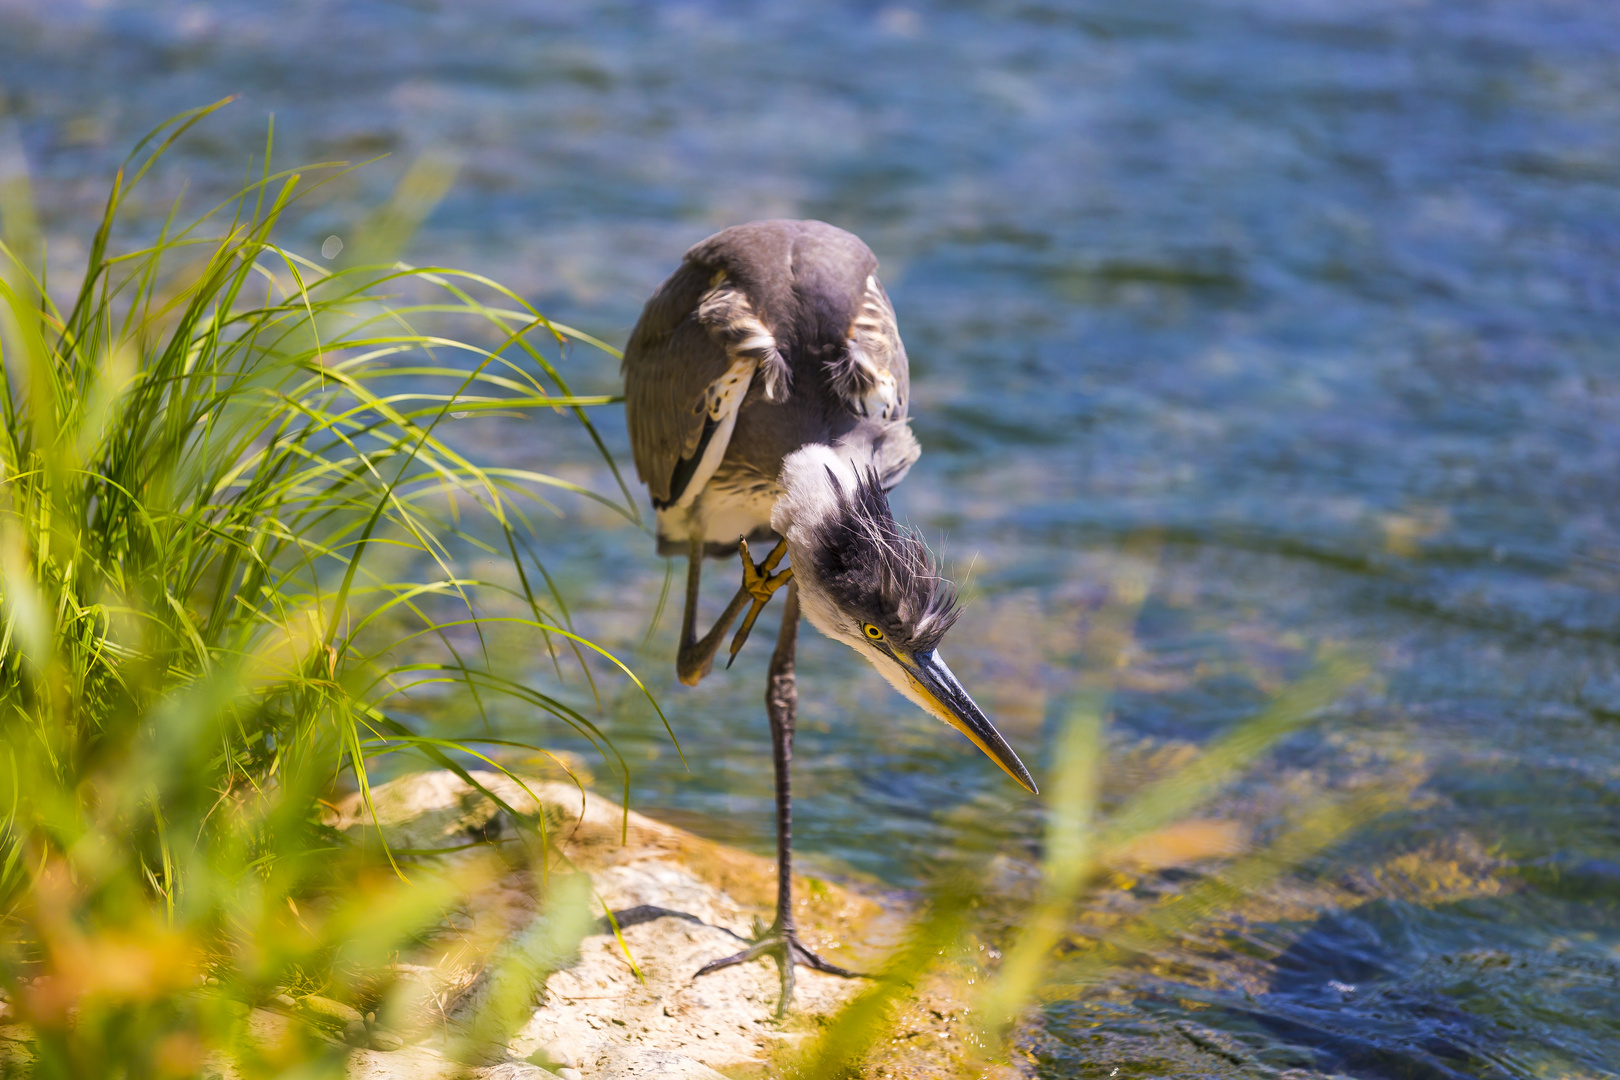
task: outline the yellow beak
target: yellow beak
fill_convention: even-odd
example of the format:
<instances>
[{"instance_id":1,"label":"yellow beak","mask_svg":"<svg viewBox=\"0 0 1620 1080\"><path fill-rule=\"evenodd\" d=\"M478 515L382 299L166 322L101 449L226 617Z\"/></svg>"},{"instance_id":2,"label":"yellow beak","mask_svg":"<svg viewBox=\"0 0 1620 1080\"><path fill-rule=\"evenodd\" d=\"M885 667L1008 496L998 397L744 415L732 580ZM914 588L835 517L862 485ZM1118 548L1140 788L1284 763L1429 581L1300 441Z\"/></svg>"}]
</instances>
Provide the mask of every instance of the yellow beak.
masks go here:
<instances>
[{"instance_id":1,"label":"yellow beak","mask_svg":"<svg viewBox=\"0 0 1620 1080\"><path fill-rule=\"evenodd\" d=\"M1031 793L1039 793L1028 771L1006 741L972 699L936 652L926 652L901 660L913 687L935 715L962 733L1011 777Z\"/></svg>"}]
</instances>

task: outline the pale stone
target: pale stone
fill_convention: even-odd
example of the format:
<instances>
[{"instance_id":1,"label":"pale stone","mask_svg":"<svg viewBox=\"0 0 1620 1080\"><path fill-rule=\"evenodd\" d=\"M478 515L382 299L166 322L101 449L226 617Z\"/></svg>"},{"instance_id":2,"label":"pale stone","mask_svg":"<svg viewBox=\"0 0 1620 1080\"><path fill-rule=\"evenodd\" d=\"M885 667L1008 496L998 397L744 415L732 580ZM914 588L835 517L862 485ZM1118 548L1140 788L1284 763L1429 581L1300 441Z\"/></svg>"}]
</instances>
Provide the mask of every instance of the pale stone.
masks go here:
<instances>
[{"instance_id":1,"label":"pale stone","mask_svg":"<svg viewBox=\"0 0 1620 1080\"><path fill-rule=\"evenodd\" d=\"M480 839L496 842L429 860L451 868L500 853L495 878L446 919L439 952L408 956L394 966L411 1024L390 1013L406 1044L392 1052L358 1049L349 1057L352 1080L435 1080L463 1075L485 1080L625 1080L716 1080L722 1070L752 1074L781 1050L810 1036L867 984L799 968L795 997L786 1022L774 1019L780 984L774 961L760 960L692 979L703 964L742 949L756 919L769 917L775 893L775 861L708 841L563 783L528 781L525 787L498 773L472 775L520 814L541 819L568 859L551 874L588 873L596 898L620 916L619 938L604 920L580 941L577 959L558 956L527 1020L504 1047L468 1041L488 993L486 968L536 927L542 905L523 841L504 812L450 771L402 777L371 792L375 815L354 795L340 803L328 823L359 838L380 828L395 848L452 848ZM839 965L872 970L902 937L905 914L830 883L795 878L796 914L805 943ZM907 1036L904 1075L952 1075L961 1059L947 1033L965 1006L943 979L924 984L903 1007ZM469 1070L446 1059L446 1048L481 1067Z\"/></svg>"},{"instance_id":2,"label":"pale stone","mask_svg":"<svg viewBox=\"0 0 1620 1080\"><path fill-rule=\"evenodd\" d=\"M688 1057L662 1050L621 1048L607 1056L599 1073L600 1080L698 1080L726 1080L724 1075Z\"/></svg>"}]
</instances>

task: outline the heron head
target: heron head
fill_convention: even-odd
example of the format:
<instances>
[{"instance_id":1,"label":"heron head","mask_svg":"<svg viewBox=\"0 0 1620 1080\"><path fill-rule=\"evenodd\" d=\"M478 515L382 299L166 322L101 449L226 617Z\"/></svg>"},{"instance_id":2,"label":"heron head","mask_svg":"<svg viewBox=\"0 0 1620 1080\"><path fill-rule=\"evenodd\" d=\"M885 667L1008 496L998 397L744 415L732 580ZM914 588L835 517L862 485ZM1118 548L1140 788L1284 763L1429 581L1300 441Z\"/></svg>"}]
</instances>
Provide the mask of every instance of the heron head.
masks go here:
<instances>
[{"instance_id":1,"label":"heron head","mask_svg":"<svg viewBox=\"0 0 1620 1080\"><path fill-rule=\"evenodd\" d=\"M941 575L937 561L918 534L896 524L877 470L858 471L825 446L814 446L789 455L782 472L783 494L773 515L773 528L786 539L804 613L821 632L846 643L873 664L895 688L928 712L962 733L1022 786L1034 793L1037 789L1026 768L946 664L940 652L941 641L960 615L955 585Z\"/></svg>"}]
</instances>

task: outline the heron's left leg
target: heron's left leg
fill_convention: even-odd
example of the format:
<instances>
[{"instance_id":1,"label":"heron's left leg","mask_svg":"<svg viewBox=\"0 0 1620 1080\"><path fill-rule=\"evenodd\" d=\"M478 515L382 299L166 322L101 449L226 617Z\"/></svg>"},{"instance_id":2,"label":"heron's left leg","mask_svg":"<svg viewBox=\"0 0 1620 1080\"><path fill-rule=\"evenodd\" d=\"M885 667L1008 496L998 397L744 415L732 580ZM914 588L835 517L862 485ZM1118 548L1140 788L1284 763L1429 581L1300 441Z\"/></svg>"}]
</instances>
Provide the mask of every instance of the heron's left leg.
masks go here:
<instances>
[{"instance_id":1,"label":"heron's left leg","mask_svg":"<svg viewBox=\"0 0 1620 1080\"><path fill-rule=\"evenodd\" d=\"M727 666L728 668L747 640L757 618L776 591L792 579L793 571L791 566L777 573L772 573L787 551L787 541L782 539L758 566L753 563L746 538L739 538L739 546L743 567L743 588L753 599L752 606L733 639Z\"/></svg>"},{"instance_id":2,"label":"heron's left leg","mask_svg":"<svg viewBox=\"0 0 1620 1080\"><path fill-rule=\"evenodd\" d=\"M766 704L772 734L775 771L778 844L778 891L775 920L759 939L742 952L710 962L700 969L693 978L769 954L777 962L782 983L777 1015L784 1015L794 992L794 966L804 964L822 972L848 978L868 977L827 962L799 943L792 905L792 873L791 840L792 820L790 771L796 720L797 691L795 669L797 632L800 614L797 583L790 583L784 607L782 624L770 667Z\"/></svg>"},{"instance_id":3,"label":"heron's left leg","mask_svg":"<svg viewBox=\"0 0 1620 1080\"><path fill-rule=\"evenodd\" d=\"M701 533L694 532L690 543L687 587L680 642L677 658L677 670L681 683L694 687L709 673L723 638L752 596L746 585L740 588L710 630L700 640L696 633L702 565L705 545Z\"/></svg>"}]
</instances>

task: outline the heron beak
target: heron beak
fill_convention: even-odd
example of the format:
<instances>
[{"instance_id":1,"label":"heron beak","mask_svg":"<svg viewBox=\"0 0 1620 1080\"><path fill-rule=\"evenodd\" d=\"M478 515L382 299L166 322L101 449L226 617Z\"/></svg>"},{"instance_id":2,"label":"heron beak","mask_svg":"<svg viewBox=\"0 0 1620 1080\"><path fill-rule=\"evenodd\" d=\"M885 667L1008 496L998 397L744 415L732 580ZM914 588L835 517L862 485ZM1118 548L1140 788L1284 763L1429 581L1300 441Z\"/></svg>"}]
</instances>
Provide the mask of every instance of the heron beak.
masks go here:
<instances>
[{"instance_id":1,"label":"heron beak","mask_svg":"<svg viewBox=\"0 0 1620 1080\"><path fill-rule=\"evenodd\" d=\"M1039 793L1029 773L1010 746L968 694L937 652L916 653L904 666L914 688L937 716L962 733L1016 781L1031 793Z\"/></svg>"}]
</instances>

